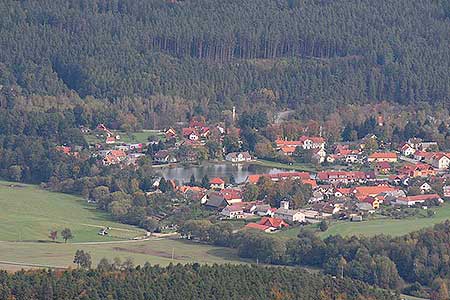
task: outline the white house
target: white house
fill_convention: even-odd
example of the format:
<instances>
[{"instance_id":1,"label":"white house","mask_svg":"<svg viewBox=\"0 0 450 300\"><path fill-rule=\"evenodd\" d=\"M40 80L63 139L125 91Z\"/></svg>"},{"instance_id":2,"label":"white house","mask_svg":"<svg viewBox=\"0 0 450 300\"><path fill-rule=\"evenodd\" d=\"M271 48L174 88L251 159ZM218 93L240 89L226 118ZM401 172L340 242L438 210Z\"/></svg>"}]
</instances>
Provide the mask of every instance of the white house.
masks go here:
<instances>
[{"instance_id":1,"label":"white house","mask_svg":"<svg viewBox=\"0 0 450 300\"><path fill-rule=\"evenodd\" d=\"M446 198L450 198L450 185L446 185L448 186L444 186L443 189L444 197Z\"/></svg>"},{"instance_id":2,"label":"white house","mask_svg":"<svg viewBox=\"0 0 450 300\"><path fill-rule=\"evenodd\" d=\"M252 159L251 155L247 152L230 152L232 153L228 153L225 158L227 161L236 162L244 162L251 161Z\"/></svg>"},{"instance_id":3,"label":"white house","mask_svg":"<svg viewBox=\"0 0 450 300\"><path fill-rule=\"evenodd\" d=\"M276 210L274 216L282 219L289 222L305 222L306 218L305 214L298 210L295 210L289 209L289 202L287 201L281 201L280 204L281 207Z\"/></svg>"},{"instance_id":4,"label":"white house","mask_svg":"<svg viewBox=\"0 0 450 300\"><path fill-rule=\"evenodd\" d=\"M244 213L243 209L241 205L233 205L229 206L226 206L221 212L222 215L229 219L237 219L244 218Z\"/></svg>"},{"instance_id":5,"label":"white house","mask_svg":"<svg viewBox=\"0 0 450 300\"><path fill-rule=\"evenodd\" d=\"M319 148L315 150L312 156L313 156L314 159L317 160L318 163L323 163L325 161L326 153L324 149L323 148Z\"/></svg>"},{"instance_id":6,"label":"white house","mask_svg":"<svg viewBox=\"0 0 450 300\"><path fill-rule=\"evenodd\" d=\"M324 138L320 137L311 137L303 136L298 139L304 144L302 145L304 149L324 149L325 145L325 141Z\"/></svg>"},{"instance_id":7,"label":"white house","mask_svg":"<svg viewBox=\"0 0 450 300\"><path fill-rule=\"evenodd\" d=\"M411 144L405 143L400 149L401 153L405 156L409 156L413 155L416 151L417 150L410 145Z\"/></svg>"},{"instance_id":8,"label":"white house","mask_svg":"<svg viewBox=\"0 0 450 300\"><path fill-rule=\"evenodd\" d=\"M444 169L448 169L450 164L450 159L446 154L442 153L437 153L433 155L431 159L431 165L436 168L443 170Z\"/></svg>"},{"instance_id":9,"label":"white house","mask_svg":"<svg viewBox=\"0 0 450 300\"><path fill-rule=\"evenodd\" d=\"M197 141L199 138L199 137L196 132L191 132L193 133L190 133L189 137L188 135L189 140L193 141Z\"/></svg>"},{"instance_id":10,"label":"white house","mask_svg":"<svg viewBox=\"0 0 450 300\"><path fill-rule=\"evenodd\" d=\"M419 187L422 193L423 194L428 192L431 191L432 188L431 187L428 183L424 182L426 183L424 183Z\"/></svg>"},{"instance_id":11,"label":"white house","mask_svg":"<svg viewBox=\"0 0 450 300\"><path fill-rule=\"evenodd\" d=\"M278 208L275 212L274 216L282 219L289 222L305 222L306 218L305 214L300 211L296 210L282 208Z\"/></svg>"},{"instance_id":12,"label":"white house","mask_svg":"<svg viewBox=\"0 0 450 300\"><path fill-rule=\"evenodd\" d=\"M171 153L167 150L160 150L153 157L155 162L162 163L172 163L177 162L176 158L170 154Z\"/></svg>"}]
</instances>

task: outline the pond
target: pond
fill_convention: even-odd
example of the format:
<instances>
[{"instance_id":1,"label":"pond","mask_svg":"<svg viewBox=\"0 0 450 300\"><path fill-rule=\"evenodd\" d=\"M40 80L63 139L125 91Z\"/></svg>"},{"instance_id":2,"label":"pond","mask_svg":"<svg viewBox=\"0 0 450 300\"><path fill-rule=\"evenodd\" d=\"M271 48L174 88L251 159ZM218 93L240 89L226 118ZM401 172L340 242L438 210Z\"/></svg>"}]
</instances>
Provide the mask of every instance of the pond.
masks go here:
<instances>
[{"instance_id":1,"label":"pond","mask_svg":"<svg viewBox=\"0 0 450 300\"><path fill-rule=\"evenodd\" d=\"M182 166L178 165L174 167L163 167L157 171L166 179L172 179L178 181L180 184L189 182L191 175L194 175L197 181L200 181L205 174L210 178L219 177L226 180L232 175L234 176L236 183L243 183L249 175L267 173L271 174L285 172L288 170L277 168L269 167L248 163L239 164L225 163L211 163L209 162L198 165Z\"/></svg>"}]
</instances>

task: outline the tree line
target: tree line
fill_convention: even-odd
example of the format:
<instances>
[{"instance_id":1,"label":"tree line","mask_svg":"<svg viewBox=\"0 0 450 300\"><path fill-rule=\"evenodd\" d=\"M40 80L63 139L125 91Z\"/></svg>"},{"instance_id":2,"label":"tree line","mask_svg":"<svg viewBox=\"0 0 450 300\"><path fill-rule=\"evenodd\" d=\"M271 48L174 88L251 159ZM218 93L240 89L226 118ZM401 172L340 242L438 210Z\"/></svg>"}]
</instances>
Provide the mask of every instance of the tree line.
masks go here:
<instances>
[{"instance_id":1,"label":"tree line","mask_svg":"<svg viewBox=\"0 0 450 300\"><path fill-rule=\"evenodd\" d=\"M296 266L301 265L321 268L328 274L340 277L348 277L386 288L401 290L419 297L432 297L432 299L447 299L450 280L450 265L448 260L450 245L450 221L438 224L433 227L398 237L391 237L380 234L373 237L351 237L331 236L322 240L313 232L309 230L301 230L297 238L287 239L252 230L246 230L234 232L230 224L222 223L214 223L203 220L194 220L184 223L179 232L186 237L217 245L231 247L237 249L239 256L267 263ZM446 294L447 298L439 298L441 294Z\"/></svg>"},{"instance_id":2,"label":"tree line","mask_svg":"<svg viewBox=\"0 0 450 300\"><path fill-rule=\"evenodd\" d=\"M12 274L0 270L0 299L9 299L25 300L78 299L88 300L101 299L159 299L163 300L181 299L253 299L257 300L276 299L322 300L341 299L357 300L364 299L377 299L390 300L399 299L398 295L393 292L372 287L359 281L347 279L342 279L310 273L301 269L294 269L239 265L201 265L197 264L185 265L178 264L165 267L147 265L135 267L131 266L118 269L106 260L102 260L97 269L86 270L82 269L59 271L42 270L38 271L22 271ZM76 262L88 268L90 260L83 251L77 251Z\"/></svg>"}]
</instances>

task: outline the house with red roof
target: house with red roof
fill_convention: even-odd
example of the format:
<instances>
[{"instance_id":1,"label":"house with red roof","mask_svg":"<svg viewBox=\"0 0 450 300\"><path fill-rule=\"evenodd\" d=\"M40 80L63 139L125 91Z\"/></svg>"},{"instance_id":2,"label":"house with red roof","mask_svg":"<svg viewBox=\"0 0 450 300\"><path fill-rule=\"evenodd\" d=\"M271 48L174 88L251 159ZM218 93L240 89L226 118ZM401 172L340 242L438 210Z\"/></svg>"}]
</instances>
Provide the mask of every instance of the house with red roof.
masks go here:
<instances>
[{"instance_id":1,"label":"house with red roof","mask_svg":"<svg viewBox=\"0 0 450 300\"><path fill-rule=\"evenodd\" d=\"M409 156L414 155L414 154L416 151L417 150L408 143L404 143L399 149L400 152L405 156Z\"/></svg>"},{"instance_id":2,"label":"house with red roof","mask_svg":"<svg viewBox=\"0 0 450 300\"><path fill-rule=\"evenodd\" d=\"M249 223L245 225L246 230L247 229L254 229L259 230L265 232L271 232L271 228L269 226L263 225L256 223Z\"/></svg>"},{"instance_id":3,"label":"house with red roof","mask_svg":"<svg viewBox=\"0 0 450 300\"><path fill-rule=\"evenodd\" d=\"M315 137L301 136L299 139L302 143L303 148L306 149L323 149L325 146L325 139L321 137Z\"/></svg>"},{"instance_id":4,"label":"house with red roof","mask_svg":"<svg viewBox=\"0 0 450 300\"><path fill-rule=\"evenodd\" d=\"M227 188L225 188L216 193L218 194L224 198L228 204L232 204L242 202L242 198L243 194L241 190L237 189Z\"/></svg>"},{"instance_id":5,"label":"house with red roof","mask_svg":"<svg viewBox=\"0 0 450 300\"><path fill-rule=\"evenodd\" d=\"M375 166L375 169L378 174L387 174L389 173L391 169L391 165L387 162L383 161L381 162L377 162Z\"/></svg>"},{"instance_id":6,"label":"house with red roof","mask_svg":"<svg viewBox=\"0 0 450 300\"><path fill-rule=\"evenodd\" d=\"M216 178L211 179L209 183L211 189L221 190L225 188L225 181L220 178L216 177Z\"/></svg>"},{"instance_id":7,"label":"house with red roof","mask_svg":"<svg viewBox=\"0 0 450 300\"><path fill-rule=\"evenodd\" d=\"M289 227L289 224L284 221L284 220L280 218L268 217L264 217L260 220L259 224L271 227L275 229L280 229L284 227Z\"/></svg>"},{"instance_id":8,"label":"house with red roof","mask_svg":"<svg viewBox=\"0 0 450 300\"><path fill-rule=\"evenodd\" d=\"M419 150L417 150L414 154L414 159L416 160L423 161L428 160L432 157L434 153L432 152L427 152Z\"/></svg>"},{"instance_id":9,"label":"house with red roof","mask_svg":"<svg viewBox=\"0 0 450 300\"><path fill-rule=\"evenodd\" d=\"M333 183L345 183L345 184L349 183L358 182L363 183L369 180L375 179L376 177L374 172L352 171L323 171L317 173L317 180L322 182Z\"/></svg>"},{"instance_id":10,"label":"house with red roof","mask_svg":"<svg viewBox=\"0 0 450 300\"><path fill-rule=\"evenodd\" d=\"M103 159L103 165L107 166L112 165L118 164L125 160L127 157L126 153L122 150L109 150Z\"/></svg>"},{"instance_id":11,"label":"house with red roof","mask_svg":"<svg viewBox=\"0 0 450 300\"><path fill-rule=\"evenodd\" d=\"M382 193L392 192L396 192L400 189L396 187L392 187L388 185L379 185L377 186L359 186L355 187L352 189L352 193L360 200L365 198L369 196L374 197Z\"/></svg>"},{"instance_id":12,"label":"house with red roof","mask_svg":"<svg viewBox=\"0 0 450 300\"><path fill-rule=\"evenodd\" d=\"M192 141L196 141L199 140L200 136L200 135L196 129L191 127L187 128L183 128L182 130L182 133L183 137L188 139Z\"/></svg>"},{"instance_id":13,"label":"house with red roof","mask_svg":"<svg viewBox=\"0 0 450 300\"><path fill-rule=\"evenodd\" d=\"M436 168L441 170L448 169L450 165L450 158L446 153L438 152L439 153L435 153L431 158L431 165Z\"/></svg>"},{"instance_id":14,"label":"house with red roof","mask_svg":"<svg viewBox=\"0 0 450 300\"><path fill-rule=\"evenodd\" d=\"M302 136L296 141L288 141L280 139L277 139L276 142L277 148L280 149L284 147L289 147L289 150L290 149L298 147L302 147L304 149L323 149L325 146L325 139L321 137L314 137Z\"/></svg>"},{"instance_id":15,"label":"house with red roof","mask_svg":"<svg viewBox=\"0 0 450 300\"><path fill-rule=\"evenodd\" d=\"M432 176L436 175L436 172L432 166L428 164L423 163L420 163L416 164L408 164L402 167L399 171L399 175L404 175L410 177L425 177Z\"/></svg>"},{"instance_id":16,"label":"house with red roof","mask_svg":"<svg viewBox=\"0 0 450 300\"><path fill-rule=\"evenodd\" d=\"M165 134L165 136L166 140L170 140L171 139L176 138L177 134L175 130L176 129L170 128L166 130L164 134Z\"/></svg>"},{"instance_id":17,"label":"house with red roof","mask_svg":"<svg viewBox=\"0 0 450 300\"><path fill-rule=\"evenodd\" d=\"M393 152L376 152L368 156L368 162L385 162L392 163L397 162L398 158L397 159L397 154Z\"/></svg>"},{"instance_id":18,"label":"house with red roof","mask_svg":"<svg viewBox=\"0 0 450 300\"><path fill-rule=\"evenodd\" d=\"M280 152L285 155L288 156L292 156L296 150L298 148L294 146L282 146L279 148L279 152Z\"/></svg>"}]
</instances>

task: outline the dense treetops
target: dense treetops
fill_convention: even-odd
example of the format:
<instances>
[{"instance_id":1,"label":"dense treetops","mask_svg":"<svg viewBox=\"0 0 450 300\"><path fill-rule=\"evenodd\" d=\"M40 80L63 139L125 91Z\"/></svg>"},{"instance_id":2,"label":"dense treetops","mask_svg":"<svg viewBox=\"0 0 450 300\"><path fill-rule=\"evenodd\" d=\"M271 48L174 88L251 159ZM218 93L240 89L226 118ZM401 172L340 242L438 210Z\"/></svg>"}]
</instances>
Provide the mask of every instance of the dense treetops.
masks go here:
<instances>
[{"instance_id":1,"label":"dense treetops","mask_svg":"<svg viewBox=\"0 0 450 300\"><path fill-rule=\"evenodd\" d=\"M339 279L313 274L301 269L271 268L261 267L222 265L203 266L195 265L170 265L165 268L147 265L141 268L129 268L123 271L107 271L107 266L102 264L102 270L75 270L63 272L39 271L19 272L11 275L0 271L0 299L9 299L25 300L34 299L41 300L56 299L124 299L159 299L163 300L194 299L240 299L259 299L263 300L272 299L322 300L333 299L379 299L387 300L400 299L397 295L388 291L376 289L357 281Z\"/></svg>"},{"instance_id":2,"label":"dense treetops","mask_svg":"<svg viewBox=\"0 0 450 300\"><path fill-rule=\"evenodd\" d=\"M370 238L353 236L346 238L339 236L331 236L323 240L311 230L301 230L297 238L287 240L273 235L251 230L247 230L234 233L229 224L213 224L208 221L188 221L181 227L180 232L184 235L217 245L237 248L239 257L250 258L266 263L292 265L304 265L322 268L326 273L338 276L349 277L382 287L400 290L406 288L408 292L420 296L429 296L448 288L450 277L450 264L448 258L450 254L450 221L436 225L434 227L415 232L399 237L392 238L381 234Z\"/></svg>"},{"instance_id":3,"label":"dense treetops","mask_svg":"<svg viewBox=\"0 0 450 300\"><path fill-rule=\"evenodd\" d=\"M302 109L319 103L324 111L331 111L344 103L356 103L385 100L406 104L424 101L432 103L447 103L450 99L450 20L450 10L446 0L426 1L392 0L384 1L307 0L205 1L118 0L113 1L7 1L0 3L0 85L16 86L25 94L61 95L72 89L81 97L90 96L118 101L122 99L139 99L139 106L149 106L148 110L157 114L166 109L165 105L181 105L191 113L195 111L214 117L222 110L236 104L243 108L251 108L254 100L261 105L266 101L274 101L278 107ZM261 90L269 91L272 97L254 95ZM177 97L160 102L150 97Z\"/></svg>"}]
</instances>

